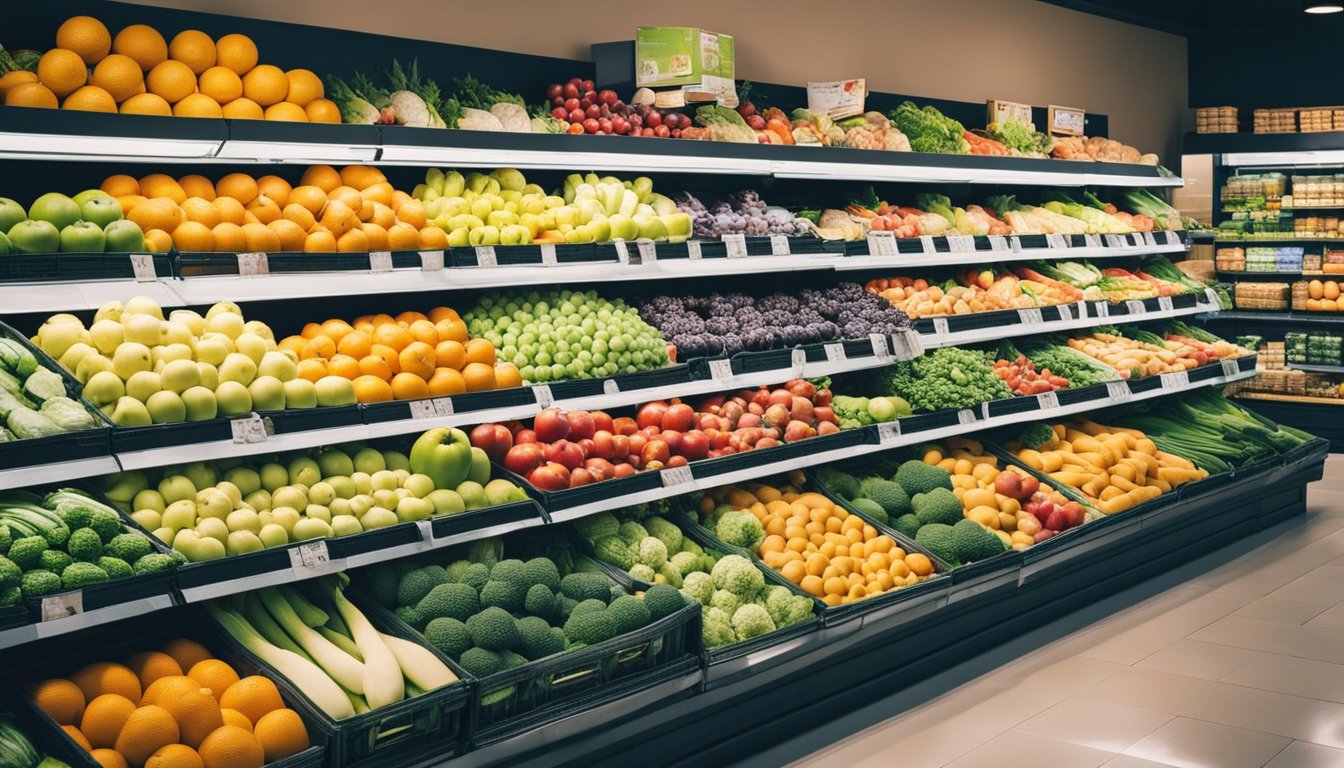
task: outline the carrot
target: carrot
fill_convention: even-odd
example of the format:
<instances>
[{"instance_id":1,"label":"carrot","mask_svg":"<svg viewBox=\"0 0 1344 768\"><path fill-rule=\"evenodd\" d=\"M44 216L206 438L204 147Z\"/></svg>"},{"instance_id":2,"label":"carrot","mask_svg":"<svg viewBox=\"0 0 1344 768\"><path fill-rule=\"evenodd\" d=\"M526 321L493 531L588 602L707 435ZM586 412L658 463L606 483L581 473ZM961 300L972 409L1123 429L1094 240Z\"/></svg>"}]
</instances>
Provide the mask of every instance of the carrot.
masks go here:
<instances>
[{"instance_id":1,"label":"carrot","mask_svg":"<svg viewBox=\"0 0 1344 768\"><path fill-rule=\"evenodd\" d=\"M784 120L777 118L772 118L767 120L765 130L779 137L781 144L790 145L796 144L788 123Z\"/></svg>"}]
</instances>

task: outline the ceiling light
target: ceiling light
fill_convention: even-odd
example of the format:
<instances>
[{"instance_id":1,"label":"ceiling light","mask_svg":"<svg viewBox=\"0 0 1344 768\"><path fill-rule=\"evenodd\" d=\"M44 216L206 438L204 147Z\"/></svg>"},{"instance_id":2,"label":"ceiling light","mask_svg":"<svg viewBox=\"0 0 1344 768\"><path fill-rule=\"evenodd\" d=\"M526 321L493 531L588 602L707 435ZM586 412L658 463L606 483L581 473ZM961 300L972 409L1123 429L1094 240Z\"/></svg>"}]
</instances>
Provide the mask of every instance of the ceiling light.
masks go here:
<instances>
[{"instance_id":1,"label":"ceiling light","mask_svg":"<svg viewBox=\"0 0 1344 768\"><path fill-rule=\"evenodd\" d=\"M1344 3L1336 2L1331 2L1327 0L1304 0L1303 8L1306 13L1315 14L1330 14L1344 11Z\"/></svg>"}]
</instances>

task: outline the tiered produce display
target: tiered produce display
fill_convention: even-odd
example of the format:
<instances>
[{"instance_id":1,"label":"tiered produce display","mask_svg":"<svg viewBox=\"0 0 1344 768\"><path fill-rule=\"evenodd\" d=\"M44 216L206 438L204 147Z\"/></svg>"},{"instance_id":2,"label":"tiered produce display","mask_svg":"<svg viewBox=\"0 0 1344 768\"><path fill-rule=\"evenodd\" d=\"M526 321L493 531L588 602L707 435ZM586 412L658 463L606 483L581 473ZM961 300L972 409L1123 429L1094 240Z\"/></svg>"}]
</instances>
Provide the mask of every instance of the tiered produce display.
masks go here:
<instances>
[{"instance_id":1,"label":"tiered produce display","mask_svg":"<svg viewBox=\"0 0 1344 768\"><path fill-rule=\"evenodd\" d=\"M1253 352L1197 326L1190 316L1220 309L1219 291L1177 266L1186 220L1146 186L1169 186L1154 157L1104 137L1052 138L1021 119L978 128L904 97L837 121L742 85L737 103L662 107L657 93L606 88L578 61L564 82L530 82L442 55L467 49L371 40L361 62L285 59L269 24L165 12L115 9L115 25L79 15L0 58L0 93L22 134L47 120L95 145L104 129L80 128L78 109L129 114L86 119L159 135L83 169L72 163L33 190L15 173L0 202L0 291L15 295L0 332L0 647L43 648L4 673L0 743L23 768L234 768L451 764L463 752L480 765L649 759L731 761L762 733L781 737L786 706L827 706L899 687L1114 588L1114 573L1153 572L1300 510L1321 444L1245 411L1210 388L1251 375ZM226 136L200 155L164 158L198 131ZM687 160L701 155L770 170L716 175ZM919 183L881 169L920 167ZM287 67L260 64L257 41Z\"/></svg>"}]
</instances>

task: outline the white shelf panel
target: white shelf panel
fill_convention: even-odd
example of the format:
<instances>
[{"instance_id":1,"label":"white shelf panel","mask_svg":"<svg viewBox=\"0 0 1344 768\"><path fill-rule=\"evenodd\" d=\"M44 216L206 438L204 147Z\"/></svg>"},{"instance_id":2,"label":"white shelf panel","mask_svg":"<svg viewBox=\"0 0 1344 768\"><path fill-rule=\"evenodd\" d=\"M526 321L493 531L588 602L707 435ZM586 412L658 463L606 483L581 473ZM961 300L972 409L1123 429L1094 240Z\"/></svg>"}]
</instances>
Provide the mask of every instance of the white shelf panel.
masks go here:
<instances>
[{"instance_id":1,"label":"white shelf panel","mask_svg":"<svg viewBox=\"0 0 1344 768\"><path fill-rule=\"evenodd\" d=\"M905 253L892 256L854 256L837 260L834 267L838 271L847 271L883 268L925 268L939 266L971 266L1001 262L1038 260L1119 258L1157 254L1182 253L1189 249L1185 244L1162 244L1147 246L1113 247L1025 248L1020 250L974 251L926 253Z\"/></svg>"},{"instance_id":2,"label":"white shelf panel","mask_svg":"<svg viewBox=\"0 0 1344 768\"><path fill-rule=\"evenodd\" d=\"M119 472L120 466L112 455L91 458L44 464L31 465L0 469L0 490L4 490L56 483Z\"/></svg>"}]
</instances>

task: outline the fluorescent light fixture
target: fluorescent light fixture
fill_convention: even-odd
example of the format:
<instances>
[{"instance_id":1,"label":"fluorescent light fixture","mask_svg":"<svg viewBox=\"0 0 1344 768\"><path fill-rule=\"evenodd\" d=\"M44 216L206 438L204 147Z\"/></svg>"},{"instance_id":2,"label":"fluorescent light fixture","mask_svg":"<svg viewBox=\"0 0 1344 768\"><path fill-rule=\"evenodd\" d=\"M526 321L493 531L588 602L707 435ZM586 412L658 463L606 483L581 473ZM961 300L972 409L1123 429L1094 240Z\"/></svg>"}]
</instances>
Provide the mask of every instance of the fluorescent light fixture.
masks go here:
<instances>
[{"instance_id":1,"label":"fluorescent light fixture","mask_svg":"<svg viewBox=\"0 0 1344 768\"><path fill-rule=\"evenodd\" d=\"M1344 150L1302 150L1304 151L1228 153L1221 155L1221 165L1235 167L1262 166L1272 167L1283 166L1335 166L1344 165Z\"/></svg>"},{"instance_id":2,"label":"fluorescent light fixture","mask_svg":"<svg viewBox=\"0 0 1344 768\"><path fill-rule=\"evenodd\" d=\"M1304 12L1311 14L1316 14L1320 15L1344 12L1344 3L1336 2L1330 2L1326 0L1304 0L1303 7Z\"/></svg>"},{"instance_id":3,"label":"fluorescent light fixture","mask_svg":"<svg viewBox=\"0 0 1344 768\"><path fill-rule=\"evenodd\" d=\"M295 142L282 142L226 140L216 155L217 159L255 160L282 163L363 163L373 161L377 156L377 147L366 145L344 145Z\"/></svg>"}]
</instances>

